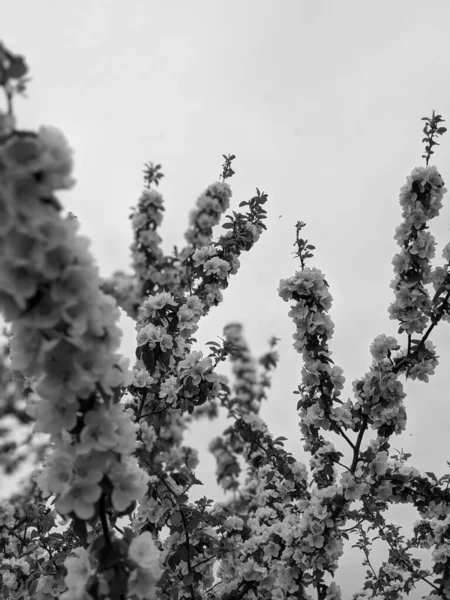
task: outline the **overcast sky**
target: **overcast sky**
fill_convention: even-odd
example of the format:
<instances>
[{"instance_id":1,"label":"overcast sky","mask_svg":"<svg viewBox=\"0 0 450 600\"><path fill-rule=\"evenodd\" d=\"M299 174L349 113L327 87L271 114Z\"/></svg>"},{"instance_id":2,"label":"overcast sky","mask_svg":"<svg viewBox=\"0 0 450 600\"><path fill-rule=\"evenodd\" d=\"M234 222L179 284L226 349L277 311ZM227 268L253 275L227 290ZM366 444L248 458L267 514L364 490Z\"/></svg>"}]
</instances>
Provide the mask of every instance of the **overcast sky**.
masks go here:
<instances>
[{"instance_id":1,"label":"overcast sky","mask_svg":"<svg viewBox=\"0 0 450 600\"><path fill-rule=\"evenodd\" d=\"M414 166L422 165L422 116L430 116L432 109L450 119L450 4L446 1L383 0L301 1L287 0L169 1L79 0L75 2L15 0L1 16L3 41L12 51L26 55L33 80L29 86L29 98L15 103L20 127L31 129L45 123L61 127L75 149L77 187L61 197L66 208L77 215L105 277L117 268L128 269L131 233L127 216L142 190L142 163L152 160L162 164L165 175L160 188L167 205L162 232L165 250L183 244L188 214L199 194L220 176L223 153L235 153L232 208L254 195L256 186L269 194L267 231L250 254L243 256L241 269L224 294L226 301L206 318L198 337L204 341L220 335L226 322L243 321L248 339L257 356L263 352L271 335L279 336L280 365L273 381L271 400L262 410L274 434L289 437L288 448L304 461L297 425L295 388L301 381L301 359L292 348L293 325L287 315L288 307L277 295L278 280L291 276L299 266L292 256L296 220L306 221L305 235L317 249L310 264L324 271L334 299L331 315L336 325L332 346L335 363L343 367L347 381L344 398L352 395L351 382L370 368L369 345L378 333L397 335L396 324L388 319L387 308L392 299L392 257L398 249L392 235L400 222L399 189ZM407 385L408 431L392 445L413 453L412 463L422 470L443 474L450 456L448 445L449 393L447 367L450 358L449 325L444 323L432 336L441 358L439 368L429 384L418 382ZM444 197L444 209L431 228L438 241L437 261L440 265L442 246L450 240L450 210ZM434 160L445 181L449 180L450 138L444 136ZM132 324L125 322L124 353L133 357L134 335ZM212 480L213 461L205 460L197 475L207 483ZM359 576L346 568L339 583L349 591ZM211 436L209 423L195 432L206 444Z\"/></svg>"}]
</instances>

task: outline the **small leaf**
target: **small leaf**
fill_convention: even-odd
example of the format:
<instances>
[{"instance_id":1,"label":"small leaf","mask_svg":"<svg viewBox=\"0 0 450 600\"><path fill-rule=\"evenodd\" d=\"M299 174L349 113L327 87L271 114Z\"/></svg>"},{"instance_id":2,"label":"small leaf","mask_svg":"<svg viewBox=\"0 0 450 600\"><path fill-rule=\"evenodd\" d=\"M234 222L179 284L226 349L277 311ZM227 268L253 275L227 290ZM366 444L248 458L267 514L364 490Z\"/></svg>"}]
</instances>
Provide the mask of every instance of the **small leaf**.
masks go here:
<instances>
[{"instance_id":1,"label":"small leaf","mask_svg":"<svg viewBox=\"0 0 450 600\"><path fill-rule=\"evenodd\" d=\"M195 475L192 475L191 478L191 483L195 485L204 485L203 482L196 478Z\"/></svg>"}]
</instances>

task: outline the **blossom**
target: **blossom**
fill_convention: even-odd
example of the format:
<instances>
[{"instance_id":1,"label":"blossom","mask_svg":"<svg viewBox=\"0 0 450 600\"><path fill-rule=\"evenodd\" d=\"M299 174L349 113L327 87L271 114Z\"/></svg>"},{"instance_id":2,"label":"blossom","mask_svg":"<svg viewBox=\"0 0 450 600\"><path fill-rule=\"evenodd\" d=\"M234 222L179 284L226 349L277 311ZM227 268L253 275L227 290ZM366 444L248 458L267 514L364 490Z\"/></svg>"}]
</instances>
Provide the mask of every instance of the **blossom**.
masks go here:
<instances>
[{"instance_id":1,"label":"blossom","mask_svg":"<svg viewBox=\"0 0 450 600\"><path fill-rule=\"evenodd\" d=\"M161 571L159 564L159 551L150 532L145 531L131 541L128 552L129 558L135 562L137 566L141 569L152 571L156 579Z\"/></svg>"},{"instance_id":2,"label":"blossom","mask_svg":"<svg viewBox=\"0 0 450 600\"><path fill-rule=\"evenodd\" d=\"M12 590L16 588L18 582L16 573L13 571L6 570L2 570L1 573L2 582L8 589Z\"/></svg>"},{"instance_id":3,"label":"blossom","mask_svg":"<svg viewBox=\"0 0 450 600\"><path fill-rule=\"evenodd\" d=\"M35 430L50 433L57 433L63 429L70 430L74 428L77 422L77 414L80 406L77 400L70 402L70 394L67 402L63 397L57 401L42 399L36 400L34 406L34 412L36 420L36 425Z\"/></svg>"},{"instance_id":4,"label":"blossom","mask_svg":"<svg viewBox=\"0 0 450 600\"><path fill-rule=\"evenodd\" d=\"M216 256L217 252L216 248L211 246L209 247L205 246L196 250L192 256L193 263L195 267L199 267L202 264L206 263L212 257Z\"/></svg>"},{"instance_id":5,"label":"blossom","mask_svg":"<svg viewBox=\"0 0 450 600\"><path fill-rule=\"evenodd\" d=\"M242 530L243 526L244 526L244 522L240 517L236 516L230 516L223 522L223 526L226 530L230 531L235 530Z\"/></svg>"},{"instance_id":6,"label":"blossom","mask_svg":"<svg viewBox=\"0 0 450 600\"><path fill-rule=\"evenodd\" d=\"M51 454L43 471L37 475L36 480L46 496L52 494L60 494L67 490L73 479L73 455L58 448Z\"/></svg>"},{"instance_id":7,"label":"blossom","mask_svg":"<svg viewBox=\"0 0 450 600\"><path fill-rule=\"evenodd\" d=\"M156 545L150 532L146 531L132 539L128 551L128 556L138 567L132 571L128 584L128 592L135 595L139 598L144 598L151 600L155 599L155 586L162 573L162 570L159 563L160 553Z\"/></svg>"},{"instance_id":8,"label":"blossom","mask_svg":"<svg viewBox=\"0 0 450 600\"><path fill-rule=\"evenodd\" d=\"M204 273L207 275L215 274L222 279L226 279L229 272L231 268L230 264L226 261L217 257L213 257L205 262L203 266Z\"/></svg>"},{"instance_id":9,"label":"blossom","mask_svg":"<svg viewBox=\"0 0 450 600\"><path fill-rule=\"evenodd\" d=\"M90 556L87 550L81 547L79 547L72 551L72 556L67 557L64 562L67 572L67 574L64 579L69 591L72 595L62 595L59 597L63 599L73 598L73 594L77 598L82 598L88 581L90 576L93 571Z\"/></svg>"},{"instance_id":10,"label":"blossom","mask_svg":"<svg viewBox=\"0 0 450 600\"><path fill-rule=\"evenodd\" d=\"M394 337L381 334L375 338L370 347L370 351L375 360L379 362L388 356L389 353L393 350L398 350L400 347L397 341Z\"/></svg>"},{"instance_id":11,"label":"blossom","mask_svg":"<svg viewBox=\"0 0 450 600\"><path fill-rule=\"evenodd\" d=\"M178 393L182 386L180 385L176 376L172 375L167 378L168 379L163 380L160 386L159 397L165 399L168 404L172 404L177 401Z\"/></svg>"},{"instance_id":12,"label":"blossom","mask_svg":"<svg viewBox=\"0 0 450 600\"><path fill-rule=\"evenodd\" d=\"M128 581L128 592L131 596L136 597L140 600L156 600L156 589L157 578L156 580L154 574L151 570L135 569L131 572Z\"/></svg>"},{"instance_id":13,"label":"blossom","mask_svg":"<svg viewBox=\"0 0 450 600\"><path fill-rule=\"evenodd\" d=\"M143 498L147 491L147 486L149 477L146 473L139 469L137 461L134 457L126 457L119 463L115 463L108 471L108 475L113 485L113 490L111 496L111 500L114 507L118 512L125 511L133 501Z\"/></svg>"},{"instance_id":14,"label":"blossom","mask_svg":"<svg viewBox=\"0 0 450 600\"><path fill-rule=\"evenodd\" d=\"M217 376L211 372L212 370L212 361L210 357L203 358L203 354L198 351L193 351L183 360L179 363L178 367L181 379L190 378L193 385L199 385L202 380L212 381Z\"/></svg>"},{"instance_id":15,"label":"blossom","mask_svg":"<svg viewBox=\"0 0 450 600\"><path fill-rule=\"evenodd\" d=\"M442 253L442 257L447 261L445 262L450 263L450 242L444 246Z\"/></svg>"},{"instance_id":16,"label":"blossom","mask_svg":"<svg viewBox=\"0 0 450 600\"><path fill-rule=\"evenodd\" d=\"M64 189L72 187L75 182L71 175L73 167L73 152L69 146L67 140L64 135L58 128L51 126L41 126L38 132L38 137L43 146L43 152L40 157L40 162L39 169L45 173L46 181L51 189Z\"/></svg>"},{"instance_id":17,"label":"blossom","mask_svg":"<svg viewBox=\"0 0 450 600\"><path fill-rule=\"evenodd\" d=\"M82 481L77 481L77 483L72 485L57 498L55 506L58 511L64 515L68 514L72 512L81 519L87 520L93 517L95 513L95 504L100 498L102 491L100 486L96 483L90 483Z\"/></svg>"},{"instance_id":18,"label":"blossom","mask_svg":"<svg viewBox=\"0 0 450 600\"><path fill-rule=\"evenodd\" d=\"M17 558L13 557L8 559L3 559L2 564L11 566L11 568L20 568L21 571L27 576L30 572L30 565L25 558L26 557Z\"/></svg>"},{"instance_id":19,"label":"blossom","mask_svg":"<svg viewBox=\"0 0 450 600\"><path fill-rule=\"evenodd\" d=\"M14 508L11 503L3 500L0 504L0 527L4 526L11 527L14 525Z\"/></svg>"},{"instance_id":20,"label":"blossom","mask_svg":"<svg viewBox=\"0 0 450 600\"><path fill-rule=\"evenodd\" d=\"M81 454L90 453L92 450L103 451L114 448L117 444L117 440L115 434L115 426L114 422L111 418L110 411L105 410L102 406L88 412L84 417L84 426L80 435L80 443L77 451Z\"/></svg>"}]
</instances>

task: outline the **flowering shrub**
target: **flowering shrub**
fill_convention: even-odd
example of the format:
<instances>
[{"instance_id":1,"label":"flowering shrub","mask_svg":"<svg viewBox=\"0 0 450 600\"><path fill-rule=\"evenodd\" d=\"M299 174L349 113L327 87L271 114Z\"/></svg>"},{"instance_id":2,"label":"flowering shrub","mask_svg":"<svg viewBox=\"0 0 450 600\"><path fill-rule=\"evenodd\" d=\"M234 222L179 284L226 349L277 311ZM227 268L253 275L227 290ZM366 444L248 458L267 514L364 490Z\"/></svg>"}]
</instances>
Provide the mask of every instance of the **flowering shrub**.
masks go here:
<instances>
[{"instance_id":1,"label":"flowering shrub","mask_svg":"<svg viewBox=\"0 0 450 600\"><path fill-rule=\"evenodd\" d=\"M15 471L28 457L37 468L19 493L0 503L0 587L2 598L48 600L58 597L64 600L297 599L335 600L343 597L335 578L345 540L354 540L368 569L364 588L354 593L353 599L399 599L409 594L420 580L430 586L428 598L450 598L450 476L440 478L407 465L407 456L390 451L391 436L406 430L406 413L401 376L427 382L439 363L430 335L441 320L450 321L450 243L443 250L444 265L431 268L436 246L427 223L439 214L446 188L438 170L428 164L438 136L445 132L440 115L425 119L425 166L414 169L399 193L403 221L394 234L401 250L394 258L393 300L388 315L399 322L399 335L407 336L404 348L395 337L378 334L371 346L372 363L364 376L353 382L354 401L340 399L345 380L342 369L332 361L329 343L335 329L329 313L333 300L325 276L319 269L305 265L315 248L300 236L305 223L297 222L295 246L301 269L280 283L279 293L294 323L294 347L303 356L302 382L295 393L305 450L311 455L309 469L283 448L284 437L274 438L258 413L278 361L275 338L258 362L249 351L240 323L225 326L222 343L208 342L207 355L195 348L195 334L202 318L221 302L231 276L239 271L241 255L251 249L265 229L267 195L256 189L256 195L238 205L244 211L225 215L230 206L233 155L225 155L221 180L207 187L190 216L185 247L166 257L160 246L164 200L156 189L161 178L160 165L146 164L144 189L131 218L134 235L131 273L116 272L110 279L101 281L87 240L79 235L77 218L65 213L54 192L72 187L72 152L63 135L53 127L41 127L37 133L17 130L12 98L25 89L27 68L25 60L0 45L0 79L8 106L0 115L0 308L11 329L0 360L2 467L7 474ZM205 497L192 502L189 490L200 483L196 476L197 452L184 443L184 433L194 419L217 417L224 410L232 423L209 446L217 461L216 482L233 497L220 505ZM136 322L136 362L131 368L119 353L118 305ZM412 504L419 514L410 540L384 515L391 504ZM374 535L385 541L389 558L376 571L369 559ZM330 431L342 437L349 449L346 457L326 438ZM234 378L230 383L216 368L228 357ZM26 431L22 449L11 434L18 421ZM424 569L415 549L429 550L432 567ZM213 230L226 215L221 236ZM42 434L33 446L34 432Z\"/></svg>"}]
</instances>

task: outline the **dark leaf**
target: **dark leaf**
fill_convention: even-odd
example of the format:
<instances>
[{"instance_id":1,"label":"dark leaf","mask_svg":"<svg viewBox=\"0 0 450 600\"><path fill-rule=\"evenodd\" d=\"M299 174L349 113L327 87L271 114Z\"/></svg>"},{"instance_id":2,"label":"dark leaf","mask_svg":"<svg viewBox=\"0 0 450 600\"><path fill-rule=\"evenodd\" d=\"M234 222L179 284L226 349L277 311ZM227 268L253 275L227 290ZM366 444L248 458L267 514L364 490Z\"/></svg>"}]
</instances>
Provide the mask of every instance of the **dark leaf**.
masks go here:
<instances>
[{"instance_id":1,"label":"dark leaf","mask_svg":"<svg viewBox=\"0 0 450 600\"><path fill-rule=\"evenodd\" d=\"M87 546L87 528L86 521L82 520L77 517L73 517L73 528L75 533L78 537L84 548Z\"/></svg>"}]
</instances>

